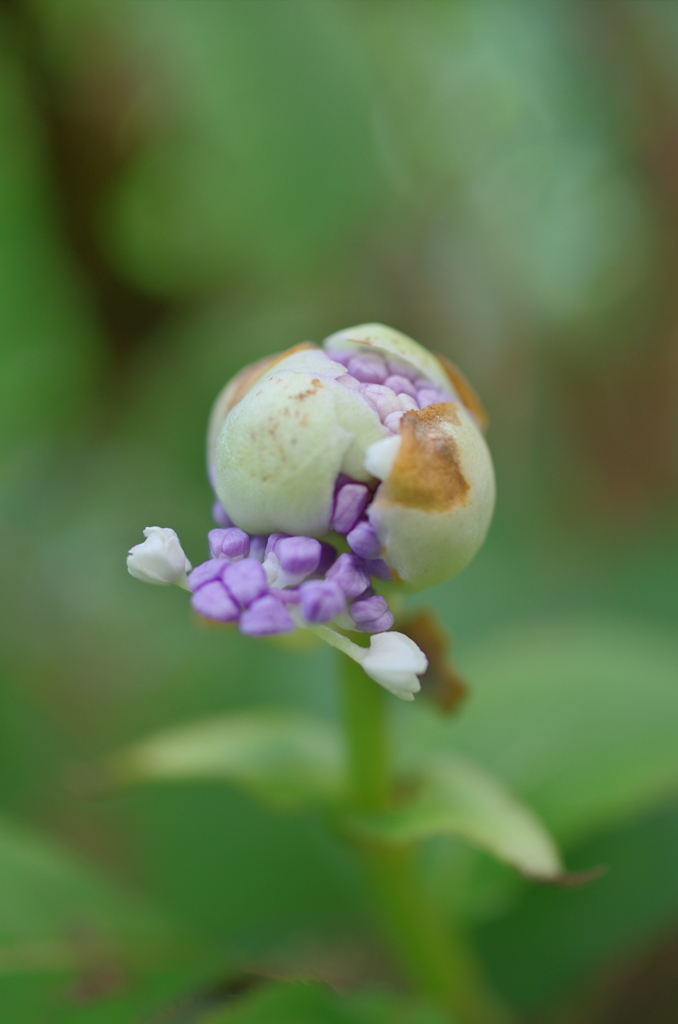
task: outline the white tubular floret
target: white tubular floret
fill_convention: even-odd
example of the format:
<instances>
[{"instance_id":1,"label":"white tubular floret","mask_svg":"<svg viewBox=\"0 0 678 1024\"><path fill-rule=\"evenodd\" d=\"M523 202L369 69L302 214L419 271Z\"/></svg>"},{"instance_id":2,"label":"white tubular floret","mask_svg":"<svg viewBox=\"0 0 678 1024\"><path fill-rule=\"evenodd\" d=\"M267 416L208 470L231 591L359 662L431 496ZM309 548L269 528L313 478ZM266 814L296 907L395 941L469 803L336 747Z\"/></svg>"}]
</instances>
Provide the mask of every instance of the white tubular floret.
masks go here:
<instances>
[{"instance_id":1,"label":"white tubular floret","mask_svg":"<svg viewBox=\"0 0 678 1024\"><path fill-rule=\"evenodd\" d=\"M127 569L132 576L145 582L160 585L176 584L188 590L187 575L192 567L182 548L177 535L173 529L152 526L143 529L145 540L131 548L127 557Z\"/></svg>"},{"instance_id":2,"label":"white tubular floret","mask_svg":"<svg viewBox=\"0 0 678 1024\"><path fill-rule=\"evenodd\" d=\"M412 701L421 688L418 676L424 674L428 667L428 660L416 643L404 634L394 631L373 634L370 638L370 647L366 648L353 643L350 639L327 626L304 623L295 615L296 622L361 665L364 671L377 683L402 700Z\"/></svg>"}]
</instances>

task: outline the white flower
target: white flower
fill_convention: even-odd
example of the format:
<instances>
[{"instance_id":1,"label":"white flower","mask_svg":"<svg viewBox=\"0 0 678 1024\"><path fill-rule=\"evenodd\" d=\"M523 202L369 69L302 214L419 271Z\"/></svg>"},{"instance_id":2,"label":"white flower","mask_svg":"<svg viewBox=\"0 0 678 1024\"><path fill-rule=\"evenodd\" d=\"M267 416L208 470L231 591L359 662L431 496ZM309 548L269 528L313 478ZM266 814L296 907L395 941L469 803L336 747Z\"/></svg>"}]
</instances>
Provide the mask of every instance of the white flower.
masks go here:
<instances>
[{"instance_id":1,"label":"white flower","mask_svg":"<svg viewBox=\"0 0 678 1024\"><path fill-rule=\"evenodd\" d=\"M145 582L156 584L176 584L188 590L187 573L191 571L191 565L182 548L177 535L173 529L153 526L144 529L145 541L131 548L127 557L127 568L131 575Z\"/></svg>"},{"instance_id":2,"label":"white flower","mask_svg":"<svg viewBox=\"0 0 678 1024\"><path fill-rule=\"evenodd\" d=\"M414 641L402 633L391 631L373 634L370 639L370 647L366 648L356 644L343 634L325 625L313 625L303 621L297 612L293 611L292 615L297 625L306 629L362 666L363 670L376 682L399 698L408 701L414 700L414 695L420 691L421 685L417 677L425 673L428 667L428 658Z\"/></svg>"},{"instance_id":3,"label":"white flower","mask_svg":"<svg viewBox=\"0 0 678 1024\"><path fill-rule=\"evenodd\" d=\"M371 635L370 646L362 660L362 668L372 679L403 700L412 700L421 687L418 677L428 669L428 659L414 641L402 633L390 631Z\"/></svg>"}]
</instances>

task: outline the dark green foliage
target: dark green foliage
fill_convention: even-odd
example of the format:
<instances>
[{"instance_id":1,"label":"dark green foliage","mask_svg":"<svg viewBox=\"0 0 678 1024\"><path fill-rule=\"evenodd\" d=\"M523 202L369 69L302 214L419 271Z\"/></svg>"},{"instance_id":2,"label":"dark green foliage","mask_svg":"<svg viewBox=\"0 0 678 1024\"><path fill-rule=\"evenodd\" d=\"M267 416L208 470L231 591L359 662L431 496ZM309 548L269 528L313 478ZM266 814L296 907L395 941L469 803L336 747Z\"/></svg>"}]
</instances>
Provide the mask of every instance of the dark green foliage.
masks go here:
<instances>
[{"instance_id":1,"label":"dark green foliage","mask_svg":"<svg viewBox=\"0 0 678 1024\"><path fill-rule=\"evenodd\" d=\"M403 779L428 758L458 756L490 773L547 824L572 871L607 864L609 874L581 890L534 887L457 837L469 837L447 806L442 836L428 841L420 865L438 906L467 920L498 991L546 1019L598 981L676 930L678 879L677 453L675 348L678 198L674 154L678 14L675 3L488 0L13 0L0 13L0 1018L10 1024L321 1024L444 1024L436 1011L396 994L360 869L312 800L341 798L341 752L333 745L338 716L332 652L256 641L196 624L180 591L144 587L125 573L124 554L149 523L175 527L194 562L205 555L211 495L204 475L203 437L210 403L226 379L248 360L353 323L381 318L455 359L476 383L491 414L500 505L487 546L461 577L409 601L430 606L455 636L455 655L471 693L457 717L443 720L424 701L392 709ZM102 766L155 736L229 716L288 723L269 760L257 734L243 762L217 758L208 772L167 770L164 783L114 790ZM323 982L259 985L236 997L242 973ZM303 731L308 721L322 723L319 750Z\"/></svg>"}]
</instances>

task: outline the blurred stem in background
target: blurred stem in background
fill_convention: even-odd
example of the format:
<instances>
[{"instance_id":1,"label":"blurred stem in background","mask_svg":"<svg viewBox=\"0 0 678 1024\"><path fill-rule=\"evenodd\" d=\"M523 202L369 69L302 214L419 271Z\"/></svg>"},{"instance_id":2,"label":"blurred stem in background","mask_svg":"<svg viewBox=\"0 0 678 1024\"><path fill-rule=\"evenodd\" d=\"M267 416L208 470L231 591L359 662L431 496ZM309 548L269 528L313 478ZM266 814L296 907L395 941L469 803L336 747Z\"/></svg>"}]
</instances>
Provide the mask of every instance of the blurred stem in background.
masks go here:
<instances>
[{"instance_id":1,"label":"blurred stem in background","mask_svg":"<svg viewBox=\"0 0 678 1024\"><path fill-rule=\"evenodd\" d=\"M385 846L376 841L359 841L358 848L373 890L380 905L382 922L394 951L410 984L416 989L451 1011L460 1024L507 1024L510 1018L485 989L480 969L463 935L442 921L424 891L416 872L416 845ZM360 666L344 655L340 655L343 680L345 724L352 809L359 814L374 814L390 806L393 796L393 780L387 717L387 694L369 678Z\"/></svg>"}]
</instances>

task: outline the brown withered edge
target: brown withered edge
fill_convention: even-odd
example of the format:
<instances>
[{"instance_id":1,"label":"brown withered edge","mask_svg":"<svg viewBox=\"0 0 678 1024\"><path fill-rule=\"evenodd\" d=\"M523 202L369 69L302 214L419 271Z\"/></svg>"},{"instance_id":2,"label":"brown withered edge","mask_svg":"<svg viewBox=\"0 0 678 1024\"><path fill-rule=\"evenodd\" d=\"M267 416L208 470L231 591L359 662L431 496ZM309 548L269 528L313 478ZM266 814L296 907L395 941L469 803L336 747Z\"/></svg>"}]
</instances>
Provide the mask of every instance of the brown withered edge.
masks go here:
<instances>
[{"instance_id":1,"label":"brown withered edge","mask_svg":"<svg viewBox=\"0 0 678 1024\"><path fill-rule=\"evenodd\" d=\"M402 441L388 480L382 486L378 504L395 504L405 507L447 513L456 505L465 505L470 487L462 471L458 447L453 435L446 427L450 424L459 425L458 404L451 402L433 404L421 410L412 410L405 413L401 421L400 433Z\"/></svg>"},{"instance_id":2,"label":"brown withered edge","mask_svg":"<svg viewBox=\"0 0 678 1024\"><path fill-rule=\"evenodd\" d=\"M489 424L489 417L476 391L464 375L453 362L444 355L439 353L435 353L457 392L463 404L476 418L482 430L487 431Z\"/></svg>"}]
</instances>

